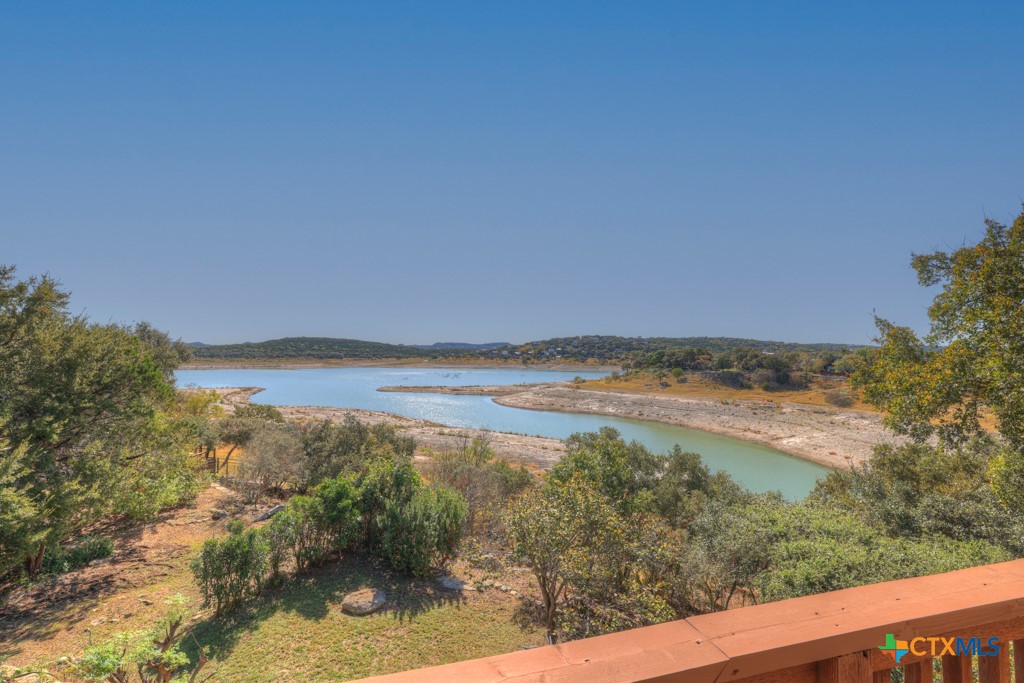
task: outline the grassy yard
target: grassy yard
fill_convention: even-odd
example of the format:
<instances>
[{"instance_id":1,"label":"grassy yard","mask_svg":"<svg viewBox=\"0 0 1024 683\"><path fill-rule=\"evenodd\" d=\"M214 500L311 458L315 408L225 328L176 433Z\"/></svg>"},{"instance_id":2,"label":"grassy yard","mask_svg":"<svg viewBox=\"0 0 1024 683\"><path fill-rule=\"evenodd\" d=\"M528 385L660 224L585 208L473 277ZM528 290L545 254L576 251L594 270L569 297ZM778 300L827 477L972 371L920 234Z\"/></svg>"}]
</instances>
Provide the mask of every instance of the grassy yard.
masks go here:
<instances>
[{"instance_id":1,"label":"grassy yard","mask_svg":"<svg viewBox=\"0 0 1024 683\"><path fill-rule=\"evenodd\" d=\"M344 680L517 650L522 646L542 644L543 632L532 623L522 624L518 600L498 591L463 593L447 590L435 583L405 579L375 567L358 556L328 567L314 576L292 582L229 619L203 621L194 632L198 642L215 644L220 663L214 680L228 682ZM391 602L377 614L357 618L342 612L340 604L344 594L369 585L385 590Z\"/></svg>"},{"instance_id":2,"label":"grassy yard","mask_svg":"<svg viewBox=\"0 0 1024 683\"><path fill-rule=\"evenodd\" d=\"M210 648L216 661L213 682L344 680L513 651L544 642L543 629L524 610L521 599L497 590L452 592L435 582L407 579L362 556L352 555L273 589L233 614L219 618L201 612L186 648L194 654L198 644ZM164 598L181 592L198 608L200 599L187 566L206 538L225 534L226 520L211 520L211 509L232 509L233 494L216 486L202 493L194 506L166 513L156 523L115 531L115 555L111 560L10 592L0 604L0 664L47 667L61 656L76 657L91 639L97 643L115 633L147 629L162 615ZM373 615L358 617L342 613L341 602L347 592L370 586L386 591L390 603ZM529 573L510 571L501 579L526 592L532 586ZM462 565L455 570L458 577L480 579L485 575ZM251 509L237 515L249 519Z\"/></svg>"}]
</instances>

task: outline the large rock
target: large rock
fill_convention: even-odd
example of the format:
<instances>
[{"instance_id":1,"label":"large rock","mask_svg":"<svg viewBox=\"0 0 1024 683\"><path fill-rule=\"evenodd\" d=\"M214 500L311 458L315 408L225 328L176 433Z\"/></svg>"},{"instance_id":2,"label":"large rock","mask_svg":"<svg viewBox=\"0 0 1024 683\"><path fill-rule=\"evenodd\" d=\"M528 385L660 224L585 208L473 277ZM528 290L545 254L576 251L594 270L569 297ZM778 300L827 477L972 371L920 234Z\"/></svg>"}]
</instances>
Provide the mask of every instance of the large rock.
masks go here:
<instances>
[{"instance_id":1,"label":"large rock","mask_svg":"<svg viewBox=\"0 0 1024 683\"><path fill-rule=\"evenodd\" d=\"M269 519L273 516L279 512L283 511L286 507L283 505L277 505L254 519L253 522L260 522Z\"/></svg>"},{"instance_id":2,"label":"large rock","mask_svg":"<svg viewBox=\"0 0 1024 683\"><path fill-rule=\"evenodd\" d=\"M465 583L457 578L449 576L442 576L437 579L441 586L449 590L463 590L465 587Z\"/></svg>"},{"instance_id":3,"label":"large rock","mask_svg":"<svg viewBox=\"0 0 1024 683\"><path fill-rule=\"evenodd\" d=\"M382 607L387 601L387 596L383 591L373 588L368 588L350 593L345 596L342 603L342 608L345 612L356 615L365 615L376 611Z\"/></svg>"}]
</instances>

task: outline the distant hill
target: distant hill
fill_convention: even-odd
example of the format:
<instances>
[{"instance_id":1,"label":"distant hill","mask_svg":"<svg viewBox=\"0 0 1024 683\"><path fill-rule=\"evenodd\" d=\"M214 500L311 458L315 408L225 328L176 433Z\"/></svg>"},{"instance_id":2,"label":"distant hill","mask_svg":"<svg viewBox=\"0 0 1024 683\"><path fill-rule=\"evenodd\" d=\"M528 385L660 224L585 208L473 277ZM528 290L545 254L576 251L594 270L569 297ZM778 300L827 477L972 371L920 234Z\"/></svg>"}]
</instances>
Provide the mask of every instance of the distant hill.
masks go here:
<instances>
[{"instance_id":1,"label":"distant hill","mask_svg":"<svg viewBox=\"0 0 1024 683\"><path fill-rule=\"evenodd\" d=\"M403 345L348 339L313 337L289 337L279 339L249 343L197 346L194 351L196 359L281 359L298 358L321 359L373 359L427 357L441 355L441 351L412 345Z\"/></svg>"},{"instance_id":2,"label":"distant hill","mask_svg":"<svg viewBox=\"0 0 1024 683\"><path fill-rule=\"evenodd\" d=\"M800 343L724 337L687 337L675 338L659 337L651 338L604 335L586 335L534 341L503 349L497 353L493 351L487 352L491 356L510 354L522 358L541 360L558 359L582 362L592 360L603 362L619 361L633 357L638 353L670 348L702 348L714 353L739 348L750 348L767 353L777 353L787 351L807 352L840 351L857 347L857 345L834 343Z\"/></svg>"},{"instance_id":3,"label":"distant hill","mask_svg":"<svg viewBox=\"0 0 1024 683\"><path fill-rule=\"evenodd\" d=\"M512 346L509 342L485 343L477 344L458 342L438 342L428 346L421 346L420 348L444 350L448 349L469 350L489 350Z\"/></svg>"},{"instance_id":4,"label":"distant hill","mask_svg":"<svg viewBox=\"0 0 1024 683\"><path fill-rule=\"evenodd\" d=\"M579 362L593 361L612 363L629 359L637 354L661 349L695 347L717 352L744 347L768 353L791 351L805 352L838 351L854 348L858 345L831 343L817 343L811 344L722 337L641 338L604 335L588 335L533 341L518 345L503 343L474 344L459 342L439 342L428 346L395 344L349 339L314 337L289 337L267 341L220 345L193 343L195 358L200 359L363 359L476 357L488 359L539 361L567 360Z\"/></svg>"}]
</instances>

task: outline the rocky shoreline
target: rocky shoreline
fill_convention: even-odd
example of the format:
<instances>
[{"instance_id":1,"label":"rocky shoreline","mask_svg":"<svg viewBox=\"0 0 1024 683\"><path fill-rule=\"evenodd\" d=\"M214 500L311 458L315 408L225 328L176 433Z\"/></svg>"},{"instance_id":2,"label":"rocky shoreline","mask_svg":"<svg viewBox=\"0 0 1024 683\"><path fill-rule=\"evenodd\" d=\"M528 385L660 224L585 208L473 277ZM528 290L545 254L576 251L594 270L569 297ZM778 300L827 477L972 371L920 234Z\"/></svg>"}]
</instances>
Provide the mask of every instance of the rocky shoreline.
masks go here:
<instances>
[{"instance_id":1,"label":"rocky shoreline","mask_svg":"<svg viewBox=\"0 0 1024 683\"><path fill-rule=\"evenodd\" d=\"M539 388L561 386L566 386L561 382L544 383L488 386L481 385L459 386L420 386L416 385L404 386L383 386L376 390L380 392L403 393L425 393L459 395L494 396L505 396Z\"/></svg>"},{"instance_id":2,"label":"rocky shoreline","mask_svg":"<svg viewBox=\"0 0 1024 683\"><path fill-rule=\"evenodd\" d=\"M533 363L525 366L518 362L484 361L476 362L421 359L383 359L379 360L353 359L211 359L197 358L181 365L179 369L185 370L262 369L310 369L360 367L375 368L379 367L394 368L451 369L505 369L518 370L522 369L570 372L609 372L622 370L620 365L577 363L569 362Z\"/></svg>"},{"instance_id":3,"label":"rocky shoreline","mask_svg":"<svg viewBox=\"0 0 1024 683\"><path fill-rule=\"evenodd\" d=\"M511 461L541 469L548 469L561 458L565 451L564 443L558 439L476 429L466 429L446 426L424 420L378 411L329 407L285 406L276 406L287 419L311 421L328 419L339 423L350 416L368 425L386 423L393 424L404 433L415 438L421 451L435 451L456 450L475 438L480 438L488 441L495 454ZM250 397L263 389L256 387L215 388L226 411L231 413L236 406L248 402Z\"/></svg>"},{"instance_id":4,"label":"rocky shoreline","mask_svg":"<svg viewBox=\"0 0 1024 683\"><path fill-rule=\"evenodd\" d=\"M699 398L587 390L565 382L495 386L383 386L378 391L491 396L497 404L521 409L602 415L656 422L705 431L753 442L832 468L847 469L868 460L876 444L897 440L882 427L880 414L795 403L723 398ZM452 450L475 438L487 439L496 453L511 460L543 469L549 469L564 453L564 444L558 439L477 429L456 428L384 412L330 407L277 406L289 419L342 421L349 415L367 424L392 423L414 438L423 450ZM262 389L248 387L217 390L229 411Z\"/></svg>"},{"instance_id":5,"label":"rocky shoreline","mask_svg":"<svg viewBox=\"0 0 1024 683\"><path fill-rule=\"evenodd\" d=\"M761 444L828 467L844 469L865 462L876 444L898 440L885 430L877 413L795 403L723 398L699 398L588 390L566 383L546 383L534 385L450 387L383 387L381 391L427 392L493 396L496 403L514 408L611 416L657 422L715 433Z\"/></svg>"}]
</instances>

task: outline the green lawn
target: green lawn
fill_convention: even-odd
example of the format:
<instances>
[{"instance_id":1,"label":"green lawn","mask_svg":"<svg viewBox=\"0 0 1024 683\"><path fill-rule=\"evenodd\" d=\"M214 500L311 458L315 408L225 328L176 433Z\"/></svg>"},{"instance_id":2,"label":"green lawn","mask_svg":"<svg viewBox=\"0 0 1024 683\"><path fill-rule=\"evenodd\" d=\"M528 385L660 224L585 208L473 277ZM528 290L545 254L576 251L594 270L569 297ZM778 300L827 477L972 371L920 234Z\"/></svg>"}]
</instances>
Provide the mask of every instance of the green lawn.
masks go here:
<instances>
[{"instance_id":1,"label":"green lawn","mask_svg":"<svg viewBox=\"0 0 1024 683\"><path fill-rule=\"evenodd\" d=\"M434 582L409 580L377 567L362 557L352 557L266 593L260 600L228 617L203 621L193 633L200 644L212 646L217 663L214 681L229 682L344 680L514 651L525 645L543 644L543 629L522 614L519 599L497 591L460 593L443 589ZM370 586L385 590L390 603L376 614L357 618L341 612L340 604L345 593Z\"/></svg>"}]
</instances>

